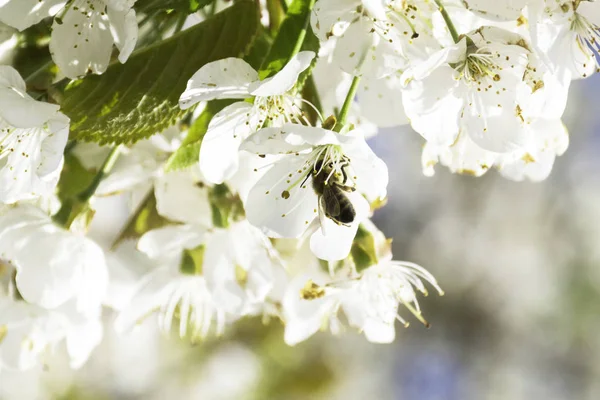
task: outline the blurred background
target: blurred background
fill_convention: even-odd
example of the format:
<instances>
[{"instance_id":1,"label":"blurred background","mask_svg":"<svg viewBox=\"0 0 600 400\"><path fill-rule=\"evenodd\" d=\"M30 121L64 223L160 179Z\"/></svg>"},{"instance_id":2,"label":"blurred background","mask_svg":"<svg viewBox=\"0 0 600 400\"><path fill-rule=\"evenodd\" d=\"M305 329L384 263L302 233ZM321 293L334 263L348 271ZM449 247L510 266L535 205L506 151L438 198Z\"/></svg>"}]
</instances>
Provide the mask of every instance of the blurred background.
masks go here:
<instances>
[{"instance_id":1,"label":"blurred background","mask_svg":"<svg viewBox=\"0 0 600 400\"><path fill-rule=\"evenodd\" d=\"M323 332L293 348L283 344L283 327L275 320L265 327L259 319L247 319L227 330L225 337L194 346L159 333L150 321L143 328L126 336L118 336L107 323L104 340L83 370L71 371L63 359L49 359L44 367L27 373L0 372L0 399L218 399L398 399L417 400L524 399L600 399L600 191L599 176L600 116L594 113L600 77L573 83L565 122L572 136L569 151L557 160L551 177L543 183L516 183L505 180L492 171L480 179L454 175L439 167L434 178L423 177L420 164L421 137L406 127L383 131L371 141L375 150L386 162L390 170L389 203L374 216L375 223L393 240L395 259L415 261L433 273L447 294L443 297L433 295L420 301L431 326L428 330L412 319L410 328L397 327L397 340L391 345L373 345L350 329L337 338ZM91 235L102 243L109 243L115 234L111 218L120 219L118 198L101 200ZM107 310L106 321L111 322L115 315Z\"/></svg>"}]
</instances>

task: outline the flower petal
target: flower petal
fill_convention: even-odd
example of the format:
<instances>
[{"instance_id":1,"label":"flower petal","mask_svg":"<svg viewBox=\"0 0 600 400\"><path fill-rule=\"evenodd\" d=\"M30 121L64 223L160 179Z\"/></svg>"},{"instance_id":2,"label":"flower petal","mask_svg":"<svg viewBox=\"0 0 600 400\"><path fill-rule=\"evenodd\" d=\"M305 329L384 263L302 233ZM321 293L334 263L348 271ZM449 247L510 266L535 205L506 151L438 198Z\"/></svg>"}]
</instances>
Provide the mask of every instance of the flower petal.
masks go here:
<instances>
[{"instance_id":1,"label":"flower petal","mask_svg":"<svg viewBox=\"0 0 600 400\"><path fill-rule=\"evenodd\" d=\"M289 61L278 73L271 77L260 81L253 82L249 87L250 93L255 96L266 96L281 95L293 88L296 83L298 76L310 66L315 57L315 53L311 51L302 51L289 60Z\"/></svg>"},{"instance_id":2,"label":"flower petal","mask_svg":"<svg viewBox=\"0 0 600 400\"><path fill-rule=\"evenodd\" d=\"M184 249L192 249L198 246L204 242L205 229L196 226L188 225L173 225L160 228L149 231L140 238L138 244L138 249L149 257L155 259L169 261L173 264L178 264L181 254Z\"/></svg>"},{"instance_id":3,"label":"flower petal","mask_svg":"<svg viewBox=\"0 0 600 400\"><path fill-rule=\"evenodd\" d=\"M258 74L248 63L241 59L237 58L227 58L221 60L215 61L205 65L198 70L188 81L186 89L180 97L179 102L180 108L186 109L200 101L229 98L232 99L241 99L250 97L248 86L259 79Z\"/></svg>"},{"instance_id":4,"label":"flower petal","mask_svg":"<svg viewBox=\"0 0 600 400\"><path fill-rule=\"evenodd\" d=\"M345 194L353 204L356 214L354 221L350 226L339 225L329 218L322 218L320 229L313 233L310 239L310 246L311 250L315 256L323 260L330 261L335 261L344 259L349 255L353 241L360 223L363 219L367 217L370 208L366 199L356 192Z\"/></svg>"},{"instance_id":5,"label":"flower petal","mask_svg":"<svg viewBox=\"0 0 600 400\"><path fill-rule=\"evenodd\" d=\"M202 174L207 181L211 183L219 184L230 178L238 170L239 160L238 154L240 145L256 128L260 117L252 104L245 102L237 102L225 108L214 116L211 120L206 133L202 140L199 159Z\"/></svg>"},{"instance_id":6,"label":"flower petal","mask_svg":"<svg viewBox=\"0 0 600 400\"><path fill-rule=\"evenodd\" d=\"M87 2L77 2L77 9L71 7L64 15L60 24L56 19L53 24L50 45L50 50L57 65L65 76L74 79L85 75L89 68L94 73L99 74L104 73L109 64L114 42L110 29L110 21L101 4L95 0Z\"/></svg>"},{"instance_id":7,"label":"flower petal","mask_svg":"<svg viewBox=\"0 0 600 400\"><path fill-rule=\"evenodd\" d=\"M412 80L403 92L403 102L405 111L413 128L427 140L437 145L448 146L454 142L459 132L459 117L463 107L464 101L458 93L458 83L452 77L454 70L448 66L440 66L422 80Z\"/></svg>"},{"instance_id":8,"label":"flower petal","mask_svg":"<svg viewBox=\"0 0 600 400\"><path fill-rule=\"evenodd\" d=\"M248 221L269 236L274 237L288 237L293 238L298 237L305 231L309 224L317 215L317 197L310 183L310 179L305 183L301 185L307 167L305 165L306 159L305 155L285 157L277 161L265 174L250 191L245 207ZM287 190L286 196L282 195Z\"/></svg>"},{"instance_id":9,"label":"flower petal","mask_svg":"<svg viewBox=\"0 0 600 400\"><path fill-rule=\"evenodd\" d=\"M54 104L34 100L26 92L26 87L25 83L17 71L13 68L9 66L0 66L0 116L9 124L18 128L24 128L41 127L50 119L58 115L59 106Z\"/></svg>"},{"instance_id":10,"label":"flower petal","mask_svg":"<svg viewBox=\"0 0 600 400\"><path fill-rule=\"evenodd\" d=\"M67 2L67 0L5 0L0 3L0 21L21 31L32 25L36 24L46 17L54 16Z\"/></svg>"},{"instance_id":11,"label":"flower petal","mask_svg":"<svg viewBox=\"0 0 600 400\"><path fill-rule=\"evenodd\" d=\"M121 63L125 63L135 48L138 37L138 26L135 9L131 8L123 7L123 9L119 9L109 6L107 12L110 23L111 32L115 44L119 51L119 60Z\"/></svg>"},{"instance_id":12,"label":"flower petal","mask_svg":"<svg viewBox=\"0 0 600 400\"><path fill-rule=\"evenodd\" d=\"M159 214L171 220L189 224L195 224L207 227L212 225L211 212L211 208L208 199L208 192L207 188L198 183L198 179L195 178L190 170L168 172L156 180L154 192L156 197L157 206L157 210Z\"/></svg>"}]
</instances>

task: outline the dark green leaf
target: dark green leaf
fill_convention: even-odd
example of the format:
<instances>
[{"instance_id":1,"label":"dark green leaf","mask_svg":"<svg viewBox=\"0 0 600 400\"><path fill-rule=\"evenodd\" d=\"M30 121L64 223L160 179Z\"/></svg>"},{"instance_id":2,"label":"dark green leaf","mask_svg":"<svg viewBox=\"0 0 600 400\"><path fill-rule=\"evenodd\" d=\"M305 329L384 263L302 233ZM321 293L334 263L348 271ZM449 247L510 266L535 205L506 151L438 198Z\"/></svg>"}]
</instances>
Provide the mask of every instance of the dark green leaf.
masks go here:
<instances>
[{"instance_id":1,"label":"dark green leaf","mask_svg":"<svg viewBox=\"0 0 600 400\"><path fill-rule=\"evenodd\" d=\"M264 28L261 27L257 36L251 48L248 53L244 59L247 62L256 70L259 70L270 50L272 45L273 40L269 35Z\"/></svg>"},{"instance_id":2,"label":"dark green leaf","mask_svg":"<svg viewBox=\"0 0 600 400\"><path fill-rule=\"evenodd\" d=\"M175 123L185 113L178 107L178 100L190 77L205 64L222 58L242 56L250 47L258 28L258 16L255 4L248 1L239 1L231 7L209 19L162 42L136 52L125 64L114 64L101 76L94 75L68 84L61 98L62 111L71 118L71 138L102 143L130 143L150 136Z\"/></svg>"},{"instance_id":3,"label":"dark green leaf","mask_svg":"<svg viewBox=\"0 0 600 400\"><path fill-rule=\"evenodd\" d=\"M259 71L261 79L271 76L281 70L288 61L296 45L297 39L306 28L306 35L301 50L309 50L317 53L319 49L319 41L312 31L309 23L310 15L310 9L315 0L294 0L290 6L286 17L281 26L267 57L263 63L260 71ZM300 83L300 87L308 74L303 74L304 76Z\"/></svg>"}]
</instances>

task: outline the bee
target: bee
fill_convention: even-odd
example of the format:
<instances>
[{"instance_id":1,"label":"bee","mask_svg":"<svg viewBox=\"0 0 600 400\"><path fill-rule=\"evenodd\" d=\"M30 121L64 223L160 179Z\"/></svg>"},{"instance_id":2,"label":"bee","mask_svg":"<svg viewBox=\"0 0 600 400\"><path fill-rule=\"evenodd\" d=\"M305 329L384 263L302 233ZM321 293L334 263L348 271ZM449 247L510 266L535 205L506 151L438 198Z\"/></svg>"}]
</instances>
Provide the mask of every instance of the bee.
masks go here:
<instances>
[{"instance_id":1,"label":"bee","mask_svg":"<svg viewBox=\"0 0 600 400\"><path fill-rule=\"evenodd\" d=\"M324 215L332 220L339 225L347 226L354 221L356 214L355 210L351 202L346 193L355 191L354 187L346 185L348 178L345 169L349 164L347 161L341 168L343 177L335 173L331 174L333 166L331 162L323 166L323 160L318 160L311 175L313 179L312 183L314 191L318 196L319 206Z\"/></svg>"}]
</instances>

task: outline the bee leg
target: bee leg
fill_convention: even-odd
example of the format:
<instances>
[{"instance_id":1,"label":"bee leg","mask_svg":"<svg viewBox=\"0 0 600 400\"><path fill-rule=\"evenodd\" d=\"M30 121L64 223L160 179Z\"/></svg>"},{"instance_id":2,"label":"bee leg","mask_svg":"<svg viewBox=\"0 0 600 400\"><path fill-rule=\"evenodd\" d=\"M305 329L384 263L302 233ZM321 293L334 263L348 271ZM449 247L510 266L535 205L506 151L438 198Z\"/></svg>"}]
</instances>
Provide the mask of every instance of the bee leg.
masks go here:
<instances>
[{"instance_id":1,"label":"bee leg","mask_svg":"<svg viewBox=\"0 0 600 400\"><path fill-rule=\"evenodd\" d=\"M337 183L338 188L339 188L344 191L348 192L352 192L356 190L355 187L351 186L344 185L338 184Z\"/></svg>"},{"instance_id":2,"label":"bee leg","mask_svg":"<svg viewBox=\"0 0 600 400\"><path fill-rule=\"evenodd\" d=\"M314 173L311 172L309 173L308 173L300 185L300 187L303 187L307 180L308 180L309 176L310 176Z\"/></svg>"},{"instance_id":3,"label":"bee leg","mask_svg":"<svg viewBox=\"0 0 600 400\"><path fill-rule=\"evenodd\" d=\"M343 177L343 182L341 182L345 185L347 184L349 177L348 179L348 174L346 170L346 168L350 165L348 161L347 161L342 165L341 169Z\"/></svg>"}]
</instances>

